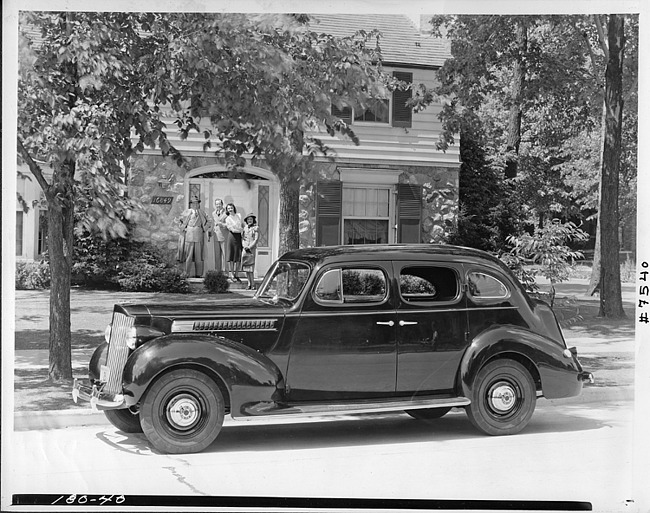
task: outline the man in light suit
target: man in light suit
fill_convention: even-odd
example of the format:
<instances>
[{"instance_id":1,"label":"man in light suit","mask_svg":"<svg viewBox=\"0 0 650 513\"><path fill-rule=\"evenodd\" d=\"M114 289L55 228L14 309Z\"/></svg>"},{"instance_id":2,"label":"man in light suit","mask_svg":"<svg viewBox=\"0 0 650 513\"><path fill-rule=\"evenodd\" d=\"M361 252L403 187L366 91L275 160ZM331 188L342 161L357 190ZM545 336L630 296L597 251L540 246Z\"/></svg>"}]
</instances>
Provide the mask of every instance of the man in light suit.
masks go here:
<instances>
[{"instance_id":1,"label":"man in light suit","mask_svg":"<svg viewBox=\"0 0 650 513\"><path fill-rule=\"evenodd\" d=\"M225 268L225 242L227 234L227 229L225 223L225 219L227 215L221 199L217 198L214 202L215 209L212 213L212 217L210 229L208 233L208 242L210 239L214 233L215 271L222 272Z\"/></svg>"},{"instance_id":2,"label":"man in light suit","mask_svg":"<svg viewBox=\"0 0 650 513\"><path fill-rule=\"evenodd\" d=\"M205 254L204 239L205 235L209 228L209 221L206 214L200 210L200 198L197 196L192 196L190 200L190 208L184 212L181 221L181 228L184 232L184 238L183 253L181 260L185 262L185 271L188 277L191 276L190 272L193 262L195 273L195 277L203 277L204 256Z\"/></svg>"}]
</instances>

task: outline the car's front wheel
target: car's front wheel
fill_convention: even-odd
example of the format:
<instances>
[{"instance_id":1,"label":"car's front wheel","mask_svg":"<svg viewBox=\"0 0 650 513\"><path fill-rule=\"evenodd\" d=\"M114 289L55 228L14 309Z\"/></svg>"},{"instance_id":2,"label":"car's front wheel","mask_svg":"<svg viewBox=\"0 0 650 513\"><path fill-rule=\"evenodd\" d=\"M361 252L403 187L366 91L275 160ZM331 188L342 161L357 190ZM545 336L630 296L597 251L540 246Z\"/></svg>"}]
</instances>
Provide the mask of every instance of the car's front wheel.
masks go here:
<instances>
[{"instance_id":1,"label":"car's front wheel","mask_svg":"<svg viewBox=\"0 0 650 513\"><path fill-rule=\"evenodd\" d=\"M202 451L215 440L222 427L225 409L223 395L214 381L203 373L190 369L179 369L163 375L154 382L146 394L140 410L141 425L145 434L155 449L164 453L193 453Z\"/></svg>"},{"instance_id":2,"label":"car's front wheel","mask_svg":"<svg viewBox=\"0 0 650 513\"><path fill-rule=\"evenodd\" d=\"M128 409L119 409L115 410L105 410L104 413L106 417L113 426L126 433L142 433L142 429L140 421L139 414L134 414Z\"/></svg>"},{"instance_id":3,"label":"car's front wheel","mask_svg":"<svg viewBox=\"0 0 650 513\"><path fill-rule=\"evenodd\" d=\"M405 412L414 418L421 420L433 420L441 418L449 412L452 409L448 407L443 407L439 408L418 409L412 410L405 410Z\"/></svg>"},{"instance_id":4,"label":"car's front wheel","mask_svg":"<svg viewBox=\"0 0 650 513\"><path fill-rule=\"evenodd\" d=\"M475 378L471 390L471 404L465 408L469 418L473 425L481 431L490 435L508 435L518 433L527 425L534 411L536 403L536 391L534 382L529 372L522 364L510 359L501 359L490 362L480 369Z\"/></svg>"}]
</instances>

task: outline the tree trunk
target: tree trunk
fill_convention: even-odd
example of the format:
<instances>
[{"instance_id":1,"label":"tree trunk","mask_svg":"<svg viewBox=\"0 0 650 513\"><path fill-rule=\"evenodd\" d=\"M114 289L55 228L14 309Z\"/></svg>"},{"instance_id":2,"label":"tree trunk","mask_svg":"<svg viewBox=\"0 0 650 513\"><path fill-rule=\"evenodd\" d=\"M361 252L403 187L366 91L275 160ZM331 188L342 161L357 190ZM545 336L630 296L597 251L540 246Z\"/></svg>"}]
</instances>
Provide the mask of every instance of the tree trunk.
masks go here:
<instances>
[{"instance_id":1,"label":"tree trunk","mask_svg":"<svg viewBox=\"0 0 650 513\"><path fill-rule=\"evenodd\" d=\"M592 269L589 286L586 295L593 296L596 292L600 292L601 264L600 221L600 215L599 214L597 223L593 262L592 263Z\"/></svg>"},{"instance_id":2,"label":"tree trunk","mask_svg":"<svg viewBox=\"0 0 650 513\"><path fill-rule=\"evenodd\" d=\"M287 251L298 249L300 244L299 223L299 181L295 179L294 174L286 172L280 175L280 230L279 253L281 255Z\"/></svg>"},{"instance_id":3,"label":"tree trunk","mask_svg":"<svg viewBox=\"0 0 650 513\"><path fill-rule=\"evenodd\" d=\"M522 111L523 93L525 85L525 75L526 71L524 59L527 49L527 28L523 19L517 19L516 36L517 53L513 69L513 76L507 139L507 151L505 173L506 178L513 178L517 176L518 166L518 155L521 139L521 129Z\"/></svg>"},{"instance_id":4,"label":"tree trunk","mask_svg":"<svg viewBox=\"0 0 650 513\"><path fill-rule=\"evenodd\" d=\"M72 177L74 173L74 163L66 162L62 166L61 177L55 182L59 185L47 194L48 198L48 248L51 274L50 305L49 366L48 376L50 380L57 381L72 380L71 343L70 302L70 293L73 235L74 215L74 204L71 199L73 194Z\"/></svg>"},{"instance_id":5,"label":"tree trunk","mask_svg":"<svg viewBox=\"0 0 650 513\"><path fill-rule=\"evenodd\" d=\"M624 48L624 17L616 15L609 15L608 34L609 56L606 69L605 98L605 128L603 142L599 216L601 243L600 316L611 318L625 318L621 294L618 227L619 222L618 207L619 176L621 145L623 97L622 92L622 83Z\"/></svg>"}]
</instances>

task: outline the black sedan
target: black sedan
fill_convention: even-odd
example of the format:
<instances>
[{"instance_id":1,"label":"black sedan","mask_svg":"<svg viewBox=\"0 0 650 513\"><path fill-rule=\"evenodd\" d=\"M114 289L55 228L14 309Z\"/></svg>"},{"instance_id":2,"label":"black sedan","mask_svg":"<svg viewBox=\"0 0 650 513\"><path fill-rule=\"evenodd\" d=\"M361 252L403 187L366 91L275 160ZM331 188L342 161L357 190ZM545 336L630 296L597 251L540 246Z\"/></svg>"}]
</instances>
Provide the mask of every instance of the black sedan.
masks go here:
<instances>
[{"instance_id":1,"label":"black sedan","mask_svg":"<svg viewBox=\"0 0 650 513\"><path fill-rule=\"evenodd\" d=\"M402 410L419 419L439 419L453 407L464 407L473 426L490 436L519 433L531 419L538 397L561 398L580 394L584 381L594 381L591 374L582 370L575 348L568 348L552 310L543 302L530 298L505 265L485 252L446 245L378 245L310 248L286 253L271 267L255 297L209 302L115 306L104 344L97 348L89 364L89 380L76 380L72 398L87 400L124 432L144 432L154 449L169 453L201 452L219 435L225 414L239 420L258 416L310 416Z\"/></svg>"}]
</instances>

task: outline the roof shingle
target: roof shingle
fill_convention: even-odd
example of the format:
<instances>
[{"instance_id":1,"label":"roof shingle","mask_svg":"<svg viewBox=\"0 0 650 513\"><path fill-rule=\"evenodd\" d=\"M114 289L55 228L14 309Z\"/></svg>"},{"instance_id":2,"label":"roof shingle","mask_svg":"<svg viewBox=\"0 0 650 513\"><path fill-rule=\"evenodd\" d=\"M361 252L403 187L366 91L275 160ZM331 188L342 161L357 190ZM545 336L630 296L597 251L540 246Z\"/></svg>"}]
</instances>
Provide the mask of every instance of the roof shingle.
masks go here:
<instances>
[{"instance_id":1,"label":"roof shingle","mask_svg":"<svg viewBox=\"0 0 650 513\"><path fill-rule=\"evenodd\" d=\"M445 60L451 57L448 40L421 34L408 17L404 15L390 14L312 14L310 25L312 30L319 33L325 33L339 37L352 36L357 30L364 30L369 32L377 28L381 33L380 46L382 53L384 64L410 65L416 67L437 68L443 65Z\"/></svg>"}]
</instances>

